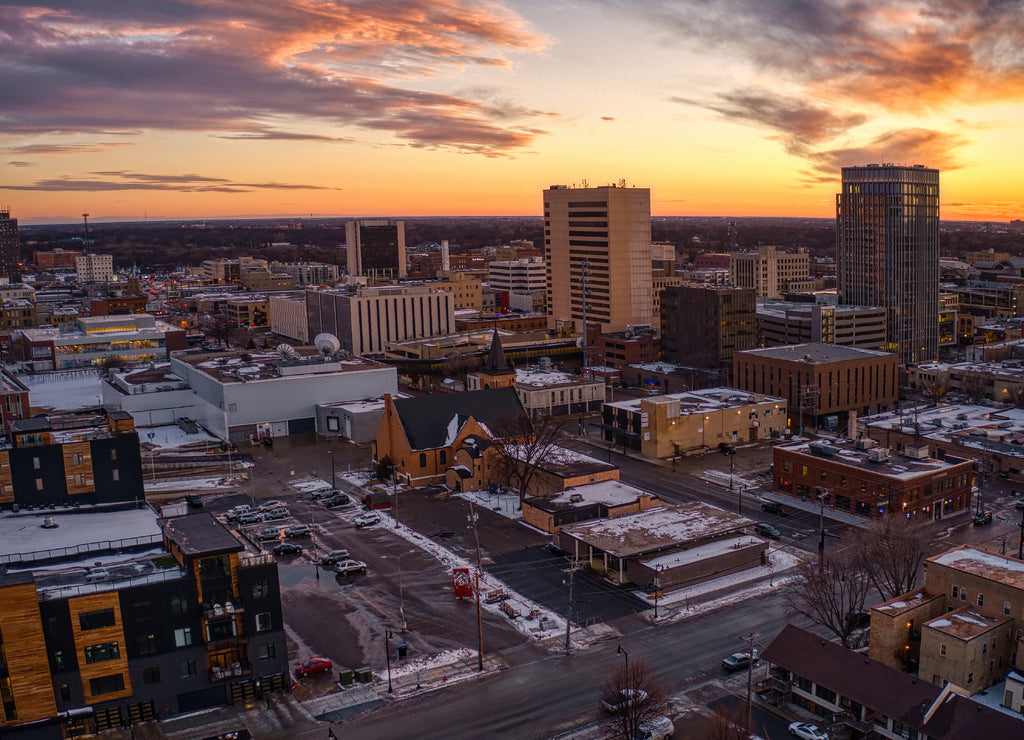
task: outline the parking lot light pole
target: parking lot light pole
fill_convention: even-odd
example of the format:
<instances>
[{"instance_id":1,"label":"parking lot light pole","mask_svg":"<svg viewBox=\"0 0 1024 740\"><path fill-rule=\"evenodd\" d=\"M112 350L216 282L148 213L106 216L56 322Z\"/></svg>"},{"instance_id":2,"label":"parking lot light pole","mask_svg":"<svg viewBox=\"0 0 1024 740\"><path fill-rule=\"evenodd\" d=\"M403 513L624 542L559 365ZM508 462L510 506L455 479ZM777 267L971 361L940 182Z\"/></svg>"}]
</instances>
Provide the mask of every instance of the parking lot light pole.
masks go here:
<instances>
[{"instance_id":1,"label":"parking lot light pole","mask_svg":"<svg viewBox=\"0 0 1024 740\"><path fill-rule=\"evenodd\" d=\"M622 648L621 644L617 646L617 654L624 655L625 667L628 672L628 667L629 659L628 652Z\"/></svg>"},{"instance_id":2,"label":"parking lot light pole","mask_svg":"<svg viewBox=\"0 0 1024 740\"><path fill-rule=\"evenodd\" d=\"M390 640L392 636L391 630L387 629L385 630L386 650L386 654L388 678L388 694L393 693L391 670L390 651Z\"/></svg>"},{"instance_id":3,"label":"parking lot light pole","mask_svg":"<svg viewBox=\"0 0 1024 740\"><path fill-rule=\"evenodd\" d=\"M334 457L334 452L331 448L326 451L329 457L331 465L331 482L332 490L336 490L335 464Z\"/></svg>"}]
</instances>

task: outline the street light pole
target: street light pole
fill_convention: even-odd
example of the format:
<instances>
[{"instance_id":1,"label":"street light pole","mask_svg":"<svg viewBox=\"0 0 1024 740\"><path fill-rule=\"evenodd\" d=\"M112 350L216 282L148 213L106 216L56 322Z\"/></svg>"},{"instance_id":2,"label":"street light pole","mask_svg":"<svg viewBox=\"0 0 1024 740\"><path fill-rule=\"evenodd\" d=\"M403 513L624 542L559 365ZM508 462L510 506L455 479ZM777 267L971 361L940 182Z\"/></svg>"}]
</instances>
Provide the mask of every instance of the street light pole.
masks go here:
<instances>
[{"instance_id":1,"label":"street light pole","mask_svg":"<svg viewBox=\"0 0 1024 740\"><path fill-rule=\"evenodd\" d=\"M484 669L483 660L482 612L480 589L481 556L477 526L477 516L475 513L472 500L469 501L470 511L469 518L472 524L476 546L477 565L476 574L476 596L478 631L478 669L481 673Z\"/></svg>"},{"instance_id":2,"label":"street light pole","mask_svg":"<svg viewBox=\"0 0 1024 740\"><path fill-rule=\"evenodd\" d=\"M629 657L627 651L622 648L621 644L617 646L617 654L620 654L624 656L626 670L628 671Z\"/></svg>"},{"instance_id":3,"label":"street light pole","mask_svg":"<svg viewBox=\"0 0 1024 740\"><path fill-rule=\"evenodd\" d=\"M752 633L745 638L748 644L748 654L749 658L748 667L747 685L746 708L746 719L744 727L745 732L749 730L751 711L752 687L752 672L755 656L753 644L755 638L759 636L759 633Z\"/></svg>"},{"instance_id":4,"label":"street light pole","mask_svg":"<svg viewBox=\"0 0 1024 740\"><path fill-rule=\"evenodd\" d=\"M386 648L386 654L388 678L388 693L393 693L391 670L390 651L390 639L392 636L391 630L385 630Z\"/></svg>"},{"instance_id":5,"label":"street light pole","mask_svg":"<svg viewBox=\"0 0 1024 740\"><path fill-rule=\"evenodd\" d=\"M332 490L336 490L335 466L334 455L334 451L331 449L327 449L327 454L329 457L331 464L331 482Z\"/></svg>"},{"instance_id":6,"label":"street light pole","mask_svg":"<svg viewBox=\"0 0 1024 740\"><path fill-rule=\"evenodd\" d=\"M817 497L819 501L820 514L819 523L819 528L818 561L820 567L823 562L823 556L825 543L824 522L824 508L825 500L829 495L829 489L819 487L817 489Z\"/></svg>"}]
</instances>

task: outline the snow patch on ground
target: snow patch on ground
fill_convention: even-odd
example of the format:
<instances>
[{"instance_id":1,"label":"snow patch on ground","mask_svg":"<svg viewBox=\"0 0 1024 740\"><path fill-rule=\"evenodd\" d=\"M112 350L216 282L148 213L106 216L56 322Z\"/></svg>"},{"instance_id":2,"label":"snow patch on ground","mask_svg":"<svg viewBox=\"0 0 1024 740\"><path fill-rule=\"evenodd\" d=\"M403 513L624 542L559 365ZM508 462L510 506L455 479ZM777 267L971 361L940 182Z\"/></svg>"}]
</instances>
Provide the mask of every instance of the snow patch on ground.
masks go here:
<instances>
[{"instance_id":1,"label":"snow patch on ground","mask_svg":"<svg viewBox=\"0 0 1024 740\"><path fill-rule=\"evenodd\" d=\"M428 672L442 668L458 662L467 660L476 656L477 652L468 648L462 648L446 650L396 666L393 661L391 669L392 678L423 672Z\"/></svg>"},{"instance_id":2,"label":"snow patch on ground","mask_svg":"<svg viewBox=\"0 0 1024 740\"><path fill-rule=\"evenodd\" d=\"M505 492L499 493L490 493L486 491L459 492L455 495L469 501L480 507L489 509L510 519L517 520L522 519L522 512L519 506L520 502L518 494Z\"/></svg>"},{"instance_id":3,"label":"snow patch on ground","mask_svg":"<svg viewBox=\"0 0 1024 740\"><path fill-rule=\"evenodd\" d=\"M301 493L312 493L316 491L327 490L333 490L330 482L316 477L312 477L289 482L289 486Z\"/></svg>"},{"instance_id":4,"label":"snow patch on ground","mask_svg":"<svg viewBox=\"0 0 1024 740\"><path fill-rule=\"evenodd\" d=\"M146 493L173 492L192 490L203 490L232 489L244 482L245 478L240 476L212 476L214 477L182 478L153 482L147 481L144 486Z\"/></svg>"},{"instance_id":5,"label":"snow patch on ground","mask_svg":"<svg viewBox=\"0 0 1024 740\"><path fill-rule=\"evenodd\" d=\"M170 448L176 449L194 445L211 445L220 443L219 439L204 432L192 434L186 432L177 425L166 425L160 426L138 428L140 440L144 444L148 442L161 449Z\"/></svg>"}]
</instances>

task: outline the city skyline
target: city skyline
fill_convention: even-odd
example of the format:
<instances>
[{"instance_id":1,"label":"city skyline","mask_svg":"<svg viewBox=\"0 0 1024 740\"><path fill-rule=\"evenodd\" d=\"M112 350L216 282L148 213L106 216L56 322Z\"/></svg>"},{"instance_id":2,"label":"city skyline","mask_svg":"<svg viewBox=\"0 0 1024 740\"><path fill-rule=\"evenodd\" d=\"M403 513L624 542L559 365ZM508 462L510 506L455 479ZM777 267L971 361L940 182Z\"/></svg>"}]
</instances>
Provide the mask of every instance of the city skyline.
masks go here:
<instances>
[{"instance_id":1,"label":"city skyline","mask_svg":"<svg viewBox=\"0 0 1024 740\"><path fill-rule=\"evenodd\" d=\"M1024 110L1024 69L1017 52L1024 21L1017 1L966 9L951 0L921 4L895 0L868 6L833 0L797 7L784 0L735 0L713 3L606 0L557 6L528 0L482 4L459 0L407 0L387 4L290 1L271 5L205 0L138 6L52 2L0 8L0 87L6 91L0 122L0 199L22 223L76 219L85 211L95 220L257 217L353 217L463 215L540 215L542 189L557 184L598 186L618 182L650 189L654 216L833 216L841 167L873 163L920 164L943 171L942 219L1000 221L1024 218L1023 175L1016 166Z\"/></svg>"}]
</instances>

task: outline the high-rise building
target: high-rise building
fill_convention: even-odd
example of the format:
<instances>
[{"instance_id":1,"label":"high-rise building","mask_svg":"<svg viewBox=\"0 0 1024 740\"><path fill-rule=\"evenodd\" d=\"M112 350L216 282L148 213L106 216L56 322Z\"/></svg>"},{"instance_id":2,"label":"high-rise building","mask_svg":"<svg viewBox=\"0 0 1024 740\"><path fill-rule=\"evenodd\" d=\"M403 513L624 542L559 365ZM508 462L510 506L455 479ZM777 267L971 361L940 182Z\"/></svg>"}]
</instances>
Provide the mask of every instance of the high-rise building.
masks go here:
<instances>
[{"instance_id":1,"label":"high-rise building","mask_svg":"<svg viewBox=\"0 0 1024 740\"><path fill-rule=\"evenodd\" d=\"M20 248L17 219L11 218L9 208L5 206L0 206L0 278L7 277L11 283L21 282L20 263Z\"/></svg>"},{"instance_id":2,"label":"high-rise building","mask_svg":"<svg viewBox=\"0 0 1024 740\"><path fill-rule=\"evenodd\" d=\"M901 363L919 363L936 359L938 354L939 309L939 170L917 165L871 164L842 168L842 192L837 195L837 244L838 290L842 304L885 307L887 311L887 350L897 354Z\"/></svg>"},{"instance_id":3,"label":"high-rise building","mask_svg":"<svg viewBox=\"0 0 1024 740\"><path fill-rule=\"evenodd\" d=\"M723 369L727 374L731 370L734 351L753 349L756 345L756 305L754 289L704 284L668 286L661 293L662 330L667 362L685 366Z\"/></svg>"},{"instance_id":4,"label":"high-rise building","mask_svg":"<svg viewBox=\"0 0 1024 740\"><path fill-rule=\"evenodd\" d=\"M404 221L400 220L371 220L351 221L346 223L347 270L349 275L373 277L403 278L407 275Z\"/></svg>"},{"instance_id":5,"label":"high-rise building","mask_svg":"<svg viewBox=\"0 0 1024 740\"><path fill-rule=\"evenodd\" d=\"M623 330L631 326L650 325L652 320L652 290L650 204L650 189L610 186L591 188L573 188L554 186L544 191L545 253L548 269L546 284L549 328L572 326L579 332L582 328L583 311L582 278L584 263L588 263L586 314L587 323L599 325L602 332Z\"/></svg>"},{"instance_id":6,"label":"high-rise building","mask_svg":"<svg viewBox=\"0 0 1024 740\"><path fill-rule=\"evenodd\" d=\"M115 276L113 268L112 255L87 253L79 255L75 258L76 272L76 278L80 283L103 282L112 282Z\"/></svg>"}]
</instances>

